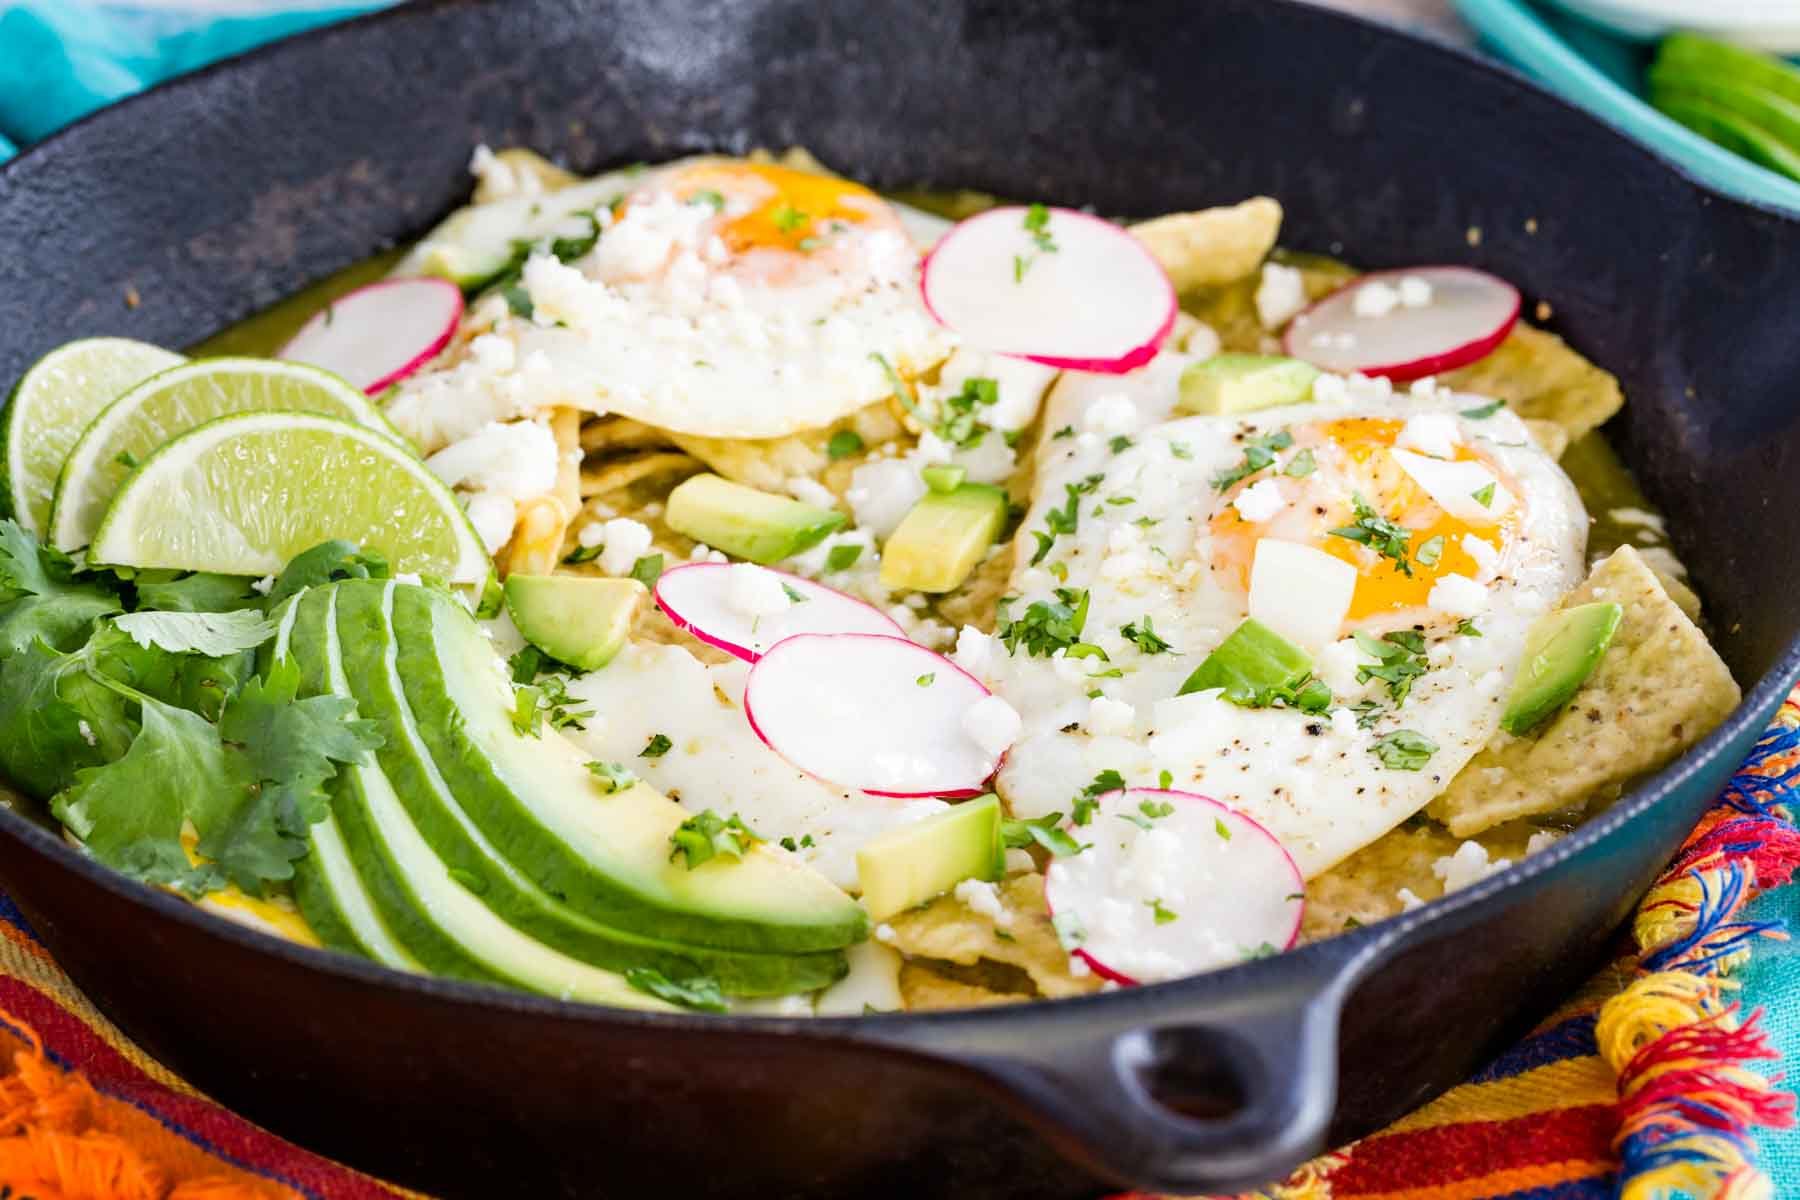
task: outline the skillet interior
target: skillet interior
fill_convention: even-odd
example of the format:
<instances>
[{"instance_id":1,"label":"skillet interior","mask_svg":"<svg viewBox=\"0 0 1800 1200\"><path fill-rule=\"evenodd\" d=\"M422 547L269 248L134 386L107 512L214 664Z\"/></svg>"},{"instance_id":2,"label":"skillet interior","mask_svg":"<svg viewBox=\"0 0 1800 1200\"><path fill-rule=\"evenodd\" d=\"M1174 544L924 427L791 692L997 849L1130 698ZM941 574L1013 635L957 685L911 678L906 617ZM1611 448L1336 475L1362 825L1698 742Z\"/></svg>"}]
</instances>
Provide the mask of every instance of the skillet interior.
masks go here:
<instances>
[{"instance_id":1,"label":"skillet interior","mask_svg":"<svg viewBox=\"0 0 1800 1200\"><path fill-rule=\"evenodd\" d=\"M1800 431L1784 382L1800 375L1800 346L1783 317L1800 305L1800 226L1707 194L1596 124L1489 66L1321 11L1267 0L946 5L452 0L329 31L105 112L0 172L0 225L14 236L0 271L0 379L66 338L109 331L180 346L427 225L464 193L472 143L534 145L579 166L796 142L878 186L935 182L1140 214L1274 193L1288 208L1284 244L1345 255L1364 267L1456 260L1493 269L1552 306L1551 326L1623 379L1630 402L1610 431L1661 508L1718 626L1720 650L1751 693L1744 710L1693 754L1554 852L1426 912L1289 956L1157 989L1003 1013L870 1021L858 1046L770 1021L649 1021L430 981L400 983L374 968L262 943L91 868L12 814L0 817L0 876L79 983L153 1053L251 1115L309 1143L456 1196L498 1186L569 1195L632 1194L669 1183L672 1160L693 1194L1086 1195L1102 1180L1195 1187L1250 1183L1307 1150L1327 1112L1333 1138L1358 1135L1453 1082L1580 977L1794 676L1800 546L1777 517L1800 501ZM1162 1091L1218 1092L1223 1073L1254 1092L1255 1123L1216 1146L1143 1103L1130 1080L1148 1078ZM1341 999L1344 1085L1332 1109L1330 1031ZM918 1048L980 1058L981 1073L909 1055ZM1184 1027L1148 1040L1111 1040L1145 1022Z\"/></svg>"}]
</instances>

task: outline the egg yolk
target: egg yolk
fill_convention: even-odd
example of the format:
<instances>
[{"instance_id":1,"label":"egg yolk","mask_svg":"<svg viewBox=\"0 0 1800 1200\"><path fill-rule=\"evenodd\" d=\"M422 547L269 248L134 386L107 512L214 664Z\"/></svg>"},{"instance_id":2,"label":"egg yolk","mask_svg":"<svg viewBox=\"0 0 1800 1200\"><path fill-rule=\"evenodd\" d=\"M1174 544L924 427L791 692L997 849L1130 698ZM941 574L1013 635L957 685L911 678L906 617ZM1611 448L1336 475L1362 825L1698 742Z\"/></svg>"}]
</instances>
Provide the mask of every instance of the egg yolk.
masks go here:
<instances>
[{"instance_id":1,"label":"egg yolk","mask_svg":"<svg viewBox=\"0 0 1800 1200\"><path fill-rule=\"evenodd\" d=\"M1501 556L1516 536L1523 506L1515 504L1486 522L1471 522L1449 514L1403 469L1393 453L1405 423L1393 418L1352 417L1293 429L1294 447L1279 454L1277 464L1227 488L1210 523L1216 558L1235 564L1247 589L1256 540L1266 535L1309 544L1356 567L1358 576L1347 617L1350 622L1426 606L1434 584L1448 574L1479 578L1482 568L1465 547L1464 537L1480 539ZM1369 544L1331 532L1358 526L1357 496L1379 517L1403 527L1409 535L1404 565ZM1266 522L1247 521L1230 502L1239 492L1266 478L1280 479L1291 501ZM1493 463L1466 445L1456 446L1453 461L1479 463L1516 496L1518 490ZM1294 456L1310 449L1317 464L1311 474L1295 478L1282 473Z\"/></svg>"},{"instance_id":2,"label":"egg yolk","mask_svg":"<svg viewBox=\"0 0 1800 1200\"><path fill-rule=\"evenodd\" d=\"M844 180L772 164L731 162L702 164L681 172L671 183L676 196L684 200L711 199L731 215L719 229L719 235L733 254L763 248L806 253L823 237L851 226L890 216L882 198L863 186Z\"/></svg>"}]
</instances>

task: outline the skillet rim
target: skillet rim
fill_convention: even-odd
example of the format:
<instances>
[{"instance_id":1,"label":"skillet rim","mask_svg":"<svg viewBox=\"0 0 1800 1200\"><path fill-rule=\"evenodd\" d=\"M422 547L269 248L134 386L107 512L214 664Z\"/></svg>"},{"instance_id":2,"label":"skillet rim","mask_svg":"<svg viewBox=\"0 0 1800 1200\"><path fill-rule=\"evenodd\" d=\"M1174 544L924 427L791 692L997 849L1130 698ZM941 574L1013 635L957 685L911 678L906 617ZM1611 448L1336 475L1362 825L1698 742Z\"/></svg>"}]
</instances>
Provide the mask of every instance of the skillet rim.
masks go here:
<instances>
[{"instance_id":1,"label":"skillet rim","mask_svg":"<svg viewBox=\"0 0 1800 1200\"><path fill-rule=\"evenodd\" d=\"M223 917L101 865L10 807L0 806L0 832L128 903L143 905L198 932L350 983L404 992L437 1002L637 1030L802 1035L839 1042L851 1036L866 1049L906 1049L906 1030L966 1028L971 1032L1021 1020L1051 1021L1111 1005L1123 1017L1128 1006L1140 1008L1139 1023L1148 1023L1155 1011L1179 1009L1181 1001L1262 977L1308 979L1315 993L1343 992L1417 933L1456 919L1537 878L1655 808L1742 740L1751 745L1800 679L1800 626L1796 634L1726 719L1688 752L1626 792L1613 806L1538 854L1421 908L1263 960L1111 993L937 1012L814 1017L646 1011L564 1000L497 985L403 972L342 952L300 945ZM1537 84L1512 67L1437 37L1304 0L1271 0L1279 7L1449 59L1505 88L1548 102L1573 120L1624 146L1682 184L1703 205L1721 206L1800 231L1800 214L1717 190L1674 162L1592 113ZM442 10L483 7L506 0L416 0L310 31L207 65L88 114L0 165L0 186L48 155L76 152L89 127L132 118L139 109L168 103L168 97L206 88L215 77L253 70L311 42L351 35L392 22L429 19ZM928 1042L911 1049L942 1059Z\"/></svg>"}]
</instances>

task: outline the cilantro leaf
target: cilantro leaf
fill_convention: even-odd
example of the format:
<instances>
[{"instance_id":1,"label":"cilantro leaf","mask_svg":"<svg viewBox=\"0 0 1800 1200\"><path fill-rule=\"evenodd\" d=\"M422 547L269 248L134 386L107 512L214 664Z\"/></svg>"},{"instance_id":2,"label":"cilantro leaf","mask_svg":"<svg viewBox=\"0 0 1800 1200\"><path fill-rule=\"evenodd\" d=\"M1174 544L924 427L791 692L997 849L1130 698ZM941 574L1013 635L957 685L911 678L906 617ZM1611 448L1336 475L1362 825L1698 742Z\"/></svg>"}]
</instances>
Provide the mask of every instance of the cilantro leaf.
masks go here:
<instances>
[{"instance_id":1,"label":"cilantro leaf","mask_svg":"<svg viewBox=\"0 0 1800 1200\"><path fill-rule=\"evenodd\" d=\"M1377 739L1369 748L1380 760L1384 767L1396 770L1417 771L1422 769L1439 747L1435 742L1415 731L1400 728Z\"/></svg>"},{"instance_id":2,"label":"cilantro leaf","mask_svg":"<svg viewBox=\"0 0 1800 1200\"><path fill-rule=\"evenodd\" d=\"M1413 681L1427 671L1424 638L1415 630L1398 630L1389 632L1378 639L1362 631L1356 631L1353 636L1358 648L1375 658L1374 662L1359 665L1356 676L1359 684L1375 678L1387 684L1390 697L1397 706L1409 695Z\"/></svg>"},{"instance_id":3,"label":"cilantro leaf","mask_svg":"<svg viewBox=\"0 0 1800 1200\"><path fill-rule=\"evenodd\" d=\"M1280 430L1273 434L1250 438L1245 443L1245 457L1241 463L1216 475L1212 482L1216 490L1225 491L1237 483L1258 473L1274 464L1277 452L1289 448L1293 443L1292 434L1285 430Z\"/></svg>"},{"instance_id":4,"label":"cilantro leaf","mask_svg":"<svg viewBox=\"0 0 1800 1200\"><path fill-rule=\"evenodd\" d=\"M1001 830L1003 843L1006 848L1027 848L1034 844L1040 846L1054 857L1063 857L1078 854L1084 849L1069 833L1060 828L1062 813L1052 813L1036 819L1007 819L1002 821Z\"/></svg>"},{"instance_id":5,"label":"cilantro leaf","mask_svg":"<svg viewBox=\"0 0 1800 1200\"><path fill-rule=\"evenodd\" d=\"M670 861L684 856L688 870L692 870L720 855L741 859L761 838L734 813L727 819L709 808L683 821L670 838L671 848Z\"/></svg>"},{"instance_id":6,"label":"cilantro leaf","mask_svg":"<svg viewBox=\"0 0 1800 1200\"><path fill-rule=\"evenodd\" d=\"M833 433L829 439L826 447L828 458L834 462L858 453L864 449L864 439L854 430L845 429Z\"/></svg>"},{"instance_id":7,"label":"cilantro leaf","mask_svg":"<svg viewBox=\"0 0 1800 1200\"><path fill-rule=\"evenodd\" d=\"M1382 556L1392 559L1401 574L1411 577L1413 573L1407 556L1413 531L1382 516L1373 509L1360 494L1353 494L1353 503L1356 520L1354 524L1328 530L1329 534L1369 546Z\"/></svg>"},{"instance_id":8,"label":"cilantro leaf","mask_svg":"<svg viewBox=\"0 0 1800 1200\"><path fill-rule=\"evenodd\" d=\"M1160 653L1173 652L1171 645L1154 631L1152 617L1146 614L1141 623L1128 623L1120 628L1121 635L1134 644L1145 654L1152 655Z\"/></svg>"},{"instance_id":9,"label":"cilantro leaf","mask_svg":"<svg viewBox=\"0 0 1800 1200\"><path fill-rule=\"evenodd\" d=\"M1028 656L1050 657L1058 649L1066 650L1078 643L1084 628L1089 605L1089 593L1084 589L1057 588L1054 601L1037 601L1031 604L1023 615L1015 619L1006 616L1004 600L995 630L1009 654L1014 654L1020 645L1024 646Z\"/></svg>"},{"instance_id":10,"label":"cilantro leaf","mask_svg":"<svg viewBox=\"0 0 1800 1200\"><path fill-rule=\"evenodd\" d=\"M385 557L376 551L363 549L348 541L330 540L297 555L279 575L267 599L271 608L289 597L307 589L342 579L390 578L390 569Z\"/></svg>"},{"instance_id":11,"label":"cilantro leaf","mask_svg":"<svg viewBox=\"0 0 1800 1200\"><path fill-rule=\"evenodd\" d=\"M38 543L35 537L11 520L0 521L0 655L15 655L40 638L54 650L73 650L85 641L98 618L121 610L118 597L97 582L75 583L73 565L66 555Z\"/></svg>"},{"instance_id":12,"label":"cilantro leaf","mask_svg":"<svg viewBox=\"0 0 1800 1200\"><path fill-rule=\"evenodd\" d=\"M846 570L858 561L864 549L863 545L856 543L839 543L831 547L826 558L826 568L830 573Z\"/></svg>"},{"instance_id":13,"label":"cilantro leaf","mask_svg":"<svg viewBox=\"0 0 1800 1200\"><path fill-rule=\"evenodd\" d=\"M13 783L40 797L49 797L69 786L80 769L100 767L125 755L137 732L126 698L89 674L85 657L59 654L40 640L0 661L0 768Z\"/></svg>"},{"instance_id":14,"label":"cilantro leaf","mask_svg":"<svg viewBox=\"0 0 1800 1200\"><path fill-rule=\"evenodd\" d=\"M177 654L195 653L215 657L256 649L274 635L275 623L256 611L245 609L232 612L203 613L142 611L116 617L112 624L144 649L155 648Z\"/></svg>"},{"instance_id":15,"label":"cilantro leaf","mask_svg":"<svg viewBox=\"0 0 1800 1200\"><path fill-rule=\"evenodd\" d=\"M639 757L650 758L660 758L672 748L673 742L669 737L659 732L652 735L644 750L640 751Z\"/></svg>"},{"instance_id":16,"label":"cilantro leaf","mask_svg":"<svg viewBox=\"0 0 1800 1200\"><path fill-rule=\"evenodd\" d=\"M638 778L631 770L616 762L591 761L586 764L589 771L600 780L602 793L609 795L630 788L638 782Z\"/></svg>"},{"instance_id":17,"label":"cilantro leaf","mask_svg":"<svg viewBox=\"0 0 1800 1200\"><path fill-rule=\"evenodd\" d=\"M632 988L679 1006L705 1012L723 1013L728 1009L719 984L710 977L699 975L673 980L654 968L638 966L629 968L625 972L626 983Z\"/></svg>"},{"instance_id":18,"label":"cilantro leaf","mask_svg":"<svg viewBox=\"0 0 1800 1200\"><path fill-rule=\"evenodd\" d=\"M167 612L193 612L216 613L263 607L265 598L254 591L248 578L208 573L139 572L134 579L138 608Z\"/></svg>"}]
</instances>

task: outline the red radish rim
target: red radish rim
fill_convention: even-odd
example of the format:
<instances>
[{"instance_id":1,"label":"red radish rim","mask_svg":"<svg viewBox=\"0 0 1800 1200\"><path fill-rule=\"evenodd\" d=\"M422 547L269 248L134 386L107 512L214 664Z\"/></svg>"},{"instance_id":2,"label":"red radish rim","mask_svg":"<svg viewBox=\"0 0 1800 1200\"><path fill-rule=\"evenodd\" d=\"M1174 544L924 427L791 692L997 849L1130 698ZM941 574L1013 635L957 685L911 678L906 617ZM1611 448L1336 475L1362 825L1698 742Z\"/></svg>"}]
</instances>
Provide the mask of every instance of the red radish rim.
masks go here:
<instances>
[{"instance_id":1,"label":"red radish rim","mask_svg":"<svg viewBox=\"0 0 1800 1200\"><path fill-rule=\"evenodd\" d=\"M414 286L425 285L445 289L454 296L453 313L443 332L432 341L428 347L397 369L381 377L363 389L365 394L375 395L413 373L441 352L454 336L466 309L466 303L461 289L450 281L431 276L408 277L378 280L361 286L333 300L313 315L276 353L275 357L285 359L288 349L310 333L331 312L356 297L368 292L395 286Z\"/></svg>"},{"instance_id":2,"label":"red radish rim","mask_svg":"<svg viewBox=\"0 0 1800 1200\"><path fill-rule=\"evenodd\" d=\"M687 633L703 643L726 652L741 660L752 664L768 653L756 654L748 648L709 634L678 614L663 598L662 591L665 581L684 572L700 570L728 570L740 564L730 563L698 562L683 564L663 572L651 594L658 607L676 628ZM786 581L835 595L868 610L892 627L895 636L906 640L904 628L874 605L849 593L800 575L767 567L761 567ZM804 633L789 636L887 636L846 632L838 634ZM779 641L770 645L771 651Z\"/></svg>"},{"instance_id":3,"label":"red radish rim","mask_svg":"<svg viewBox=\"0 0 1800 1200\"><path fill-rule=\"evenodd\" d=\"M1361 275L1310 304L1290 321L1282 337L1283 352L1291 357L1310 362L1295 344L1304 321L1319 308L1343 297L1346 293L1375 281L1420 275L1427 272L1452 272L1478 276L1503 288L1511 294L1511 311L1494 333L1459 345L1451 350L1387 366L1357 368L1357 373L1370 377L1384 377L1397 382L1405 382L1437 374L1479 361L1493 352L1518 323L1522 310L1522 293L1507 280L1480 269L1457 264L1430 264L1411 268L1382 270Z\"/></svg>"},{"instance_id":4,"label":"red radish rim","mask_svg":"<svg viewBox=\"0 0 1800 1200\"><path fill-rule=\"evenodd\" d=\"M1218 810L1240 821L1261 835L1279 851L1295 878L1304 885L1305 877L1285 844L1263 825L1245 813L1209 796L1177 789L1145 788L1124 788L1101 794L1096 801L1102 804L1111 797L1138 794L1176 797L1188 802L1198 802ZM1125 986L1149 986L1108 966L1096 959L1083 947L1070 952L1070 957L1078 957L1096 974L1109 981ZM1297 906L1293 926L1279 952L1284 953L1292 949L1299 940L1307 904L1302 885L1302 894ZM1047 915L1054 918L1055 912L1050 889L1046 887L1044 894ZM1065 828L1078 828L1065 820Z\"/></svg>"},{"instance_id":5,"label":"red radish rim","mask_svg":"<svg viewBox=\"0 0 1800 1200\"><path fill-rule=\"evenodd\" d=\"M752 730L763 744L797 770L829 786L885 798L907 799L928 798L964 799L982 795L987 790L984 785L998 773L1006 761L1007 752L1003 751L997 759L994 767L979 785L965 789L937 790L918 792L892 791L849 787L841 782L828 779L789 759L776 747L756 720L752 698L754 669L744 685L743 711ZM938 659L951 670L967 678L987 697L995 694L981 680L946 657L907 637L864 633L803 633L784 638L764 653L763 658L790 643L806 639L867 639L898 642Z\"/></svg>"},{"instance_id":6,"label":"red radish rim","mask_svg":"<svg viewBox=\"0 0 1800 1200\"><path fill-rule=\"evenodd\" d=\"M1126 238L1156 267L1167 296L1167 314L1161 326L1149 341L1118 358L1088 358L1032 354L1001 350L990 351L1005 357L1017 358L1055 368L1101 374L1124 374L1143 366L1155 357L1174 328L1180 310L1178 293L1164 268L1147 247L1122 226L1090 213L1052 206L1048 210L1059 215L1095 223ZM921 299L928 312L937 323L947 329L954 329L938 312L930 297L930 290L925 284L932 261L955 235L957 228L968 222L1000 214L1029 212L1029 206L1010 205L985 210L961 221L945 232L921 259L919 274Z\"/></svg>"}]
</instances>

